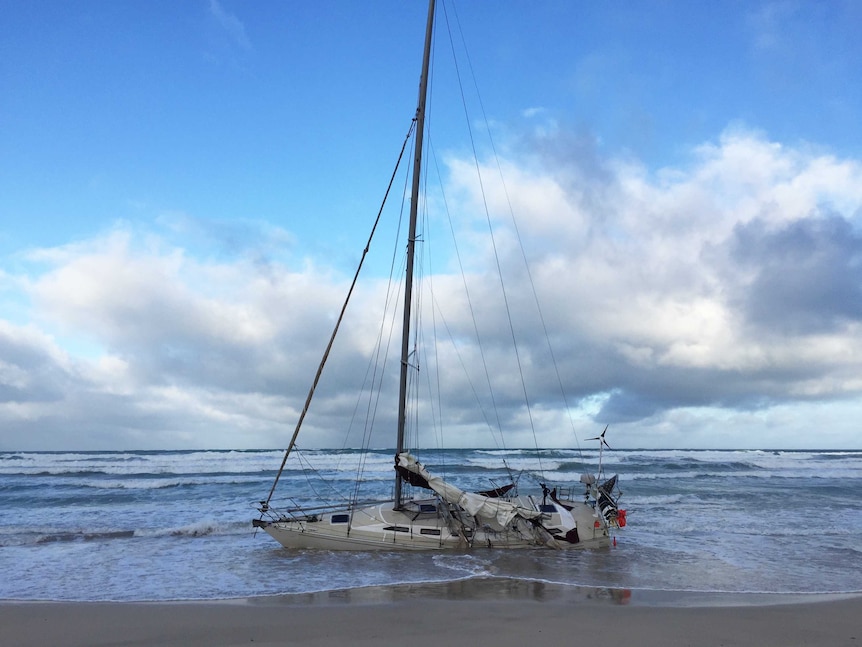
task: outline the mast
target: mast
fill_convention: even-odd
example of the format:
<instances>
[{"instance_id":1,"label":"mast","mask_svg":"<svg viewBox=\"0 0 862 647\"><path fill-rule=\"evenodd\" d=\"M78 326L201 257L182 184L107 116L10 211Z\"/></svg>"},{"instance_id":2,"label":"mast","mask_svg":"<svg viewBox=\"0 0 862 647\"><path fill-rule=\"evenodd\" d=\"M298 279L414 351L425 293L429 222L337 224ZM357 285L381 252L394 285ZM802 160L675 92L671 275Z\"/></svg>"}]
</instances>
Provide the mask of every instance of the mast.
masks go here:
<instances>
[{"instance_id":1,"label":"mast","mask_svg":"<svg viewBox=\"0 0 862 647\"><path fill-rule=\"evenodd\" d=\"M408 236L402 332L402 342L398 410L397 444L396 450L399 454L404 451L406 416L407 388L410 348L410 327L416 233L419 202L419 191L421 179L421 168L428 75L435 8L435 0L429 0L429 5L416 116L416 132ZM395 509L402 507L402 478L396 469L395 492Z\"/></svg>"}]
</instances>

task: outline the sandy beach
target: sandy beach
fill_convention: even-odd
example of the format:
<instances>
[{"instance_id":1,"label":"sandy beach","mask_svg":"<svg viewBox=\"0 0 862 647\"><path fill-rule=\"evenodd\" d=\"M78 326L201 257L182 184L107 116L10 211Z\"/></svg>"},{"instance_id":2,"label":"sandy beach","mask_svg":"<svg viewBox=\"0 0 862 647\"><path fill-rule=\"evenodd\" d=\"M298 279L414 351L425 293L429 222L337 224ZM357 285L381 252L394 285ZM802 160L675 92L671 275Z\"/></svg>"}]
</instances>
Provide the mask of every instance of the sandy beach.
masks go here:
<instances>
[{"instance_id":1,"label":"sandy beach","mask_svg":"<svg viewBox=\"0 0 862 647\"><path fill-rule=\"evenodd\" d=\"M385 645L403 643L416 647L447 645L496 645L500 647L520 647L531 644L575 644L584 641L609 640L616 644L643 647L677 645L708 646L862 646L862 597L837 598L833 595L809 598L770 596L647 594L597 589L565 590L541 585L523 586L486 582L394 587L227 601L148 603L88 603L8 602L0 604L0 643L7 647L43 646L162 645L205 646L259 645Z\"/></svg>"}]
</instances>

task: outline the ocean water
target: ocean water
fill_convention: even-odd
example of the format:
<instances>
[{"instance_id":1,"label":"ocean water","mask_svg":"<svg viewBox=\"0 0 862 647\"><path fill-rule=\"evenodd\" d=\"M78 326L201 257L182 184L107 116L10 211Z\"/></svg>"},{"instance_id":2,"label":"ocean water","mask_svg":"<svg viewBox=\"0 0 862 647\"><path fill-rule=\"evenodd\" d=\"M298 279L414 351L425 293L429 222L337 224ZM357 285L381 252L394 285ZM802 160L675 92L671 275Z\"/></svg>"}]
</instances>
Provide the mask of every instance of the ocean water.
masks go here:
<instances>
[{"instance_id":1,"label":"ocean water","mask_svg":"<svg viewBox=\"0 0 862 647\"><path fill-rule=\"evenodd\" d=\"M616 546L599 551L498 551L487 549L453 553L376 553L360 558L351 553L284 550L266 534L252 529L256 503L267 496L282 455L280 451L45 452L0 452L0 600L199 600L327 591L366 586L492 578L634 591L800 593L862 593L862 451L625 451L604 452L605 472L620 474L621 506L628 511L628 526L616 533ZM575 484L584 469L595 470L597 452L452 450L418 452L425 465L466 489L481 489L507 481L501 461L519 473L522 492L538 481ZM360 454L354 451L304 451L305 463L292 456L272 502L307 502L324 489L318 477L334 478L336 488L348 496ZM378 451L366 460L362 498L388 497L391 493L393 451Z\"/></svg>"}]
</instances>

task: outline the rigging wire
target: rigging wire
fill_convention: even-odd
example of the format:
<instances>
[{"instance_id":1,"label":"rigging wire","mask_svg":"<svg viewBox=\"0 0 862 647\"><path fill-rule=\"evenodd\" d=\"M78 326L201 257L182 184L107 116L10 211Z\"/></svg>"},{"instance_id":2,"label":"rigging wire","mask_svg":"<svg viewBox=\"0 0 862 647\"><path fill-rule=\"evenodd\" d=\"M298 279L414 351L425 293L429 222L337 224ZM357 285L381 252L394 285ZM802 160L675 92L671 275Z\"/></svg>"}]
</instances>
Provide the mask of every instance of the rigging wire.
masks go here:
<instances>
[{"instance_id":1,"label":"rigging wire","mask_svg":"<svg viewBox=\"0 0 862 647\"><path fill-rule=\"evenodd\" d=\"M496 239L485 192L474 135L467 112L467 104L461 79L461 73L456 54L445 3L443 3L444 15L453 57L456 76L464 110L467 117L466 122L482 199L496 265L498 277L500 281L502 297L504 302L509 330L511 336L525 403L538 460L540 473L544 473L530 400L525 381L521 354L514 328L508 294L503 281L502 269Z\"/></svg>"},{"instance_id":2,"label":"rigging wire","mask_svg":"<svg viewBox=\"0 0 862 647\"><path fill-rule=\"evenodd\" d=\"M583 462L584 458L578 435L576 430L571 408L562 379L551 340L544 314L527 257L510 196L491 129L487 127L489 123L468 50L465 45L465 58L476 93L477 99L484 123L487 128L487 135L495 163L500 179L513 228L523 260L526 273L533 297L536 309L547 345L548 351L575 441L578 453ZM457 13L457 9L453 6L455 21L462 42L466 42L463 36Z\"/></svg>"},{"instance_id":3,"label":"rigging wire","mask_svg":"<svg viewBox=\"0 0 862 647\"><path fill-rule=\"evenodd\" d=\"M387 363L397 320L397 309L392 307L392 303L397 303L401 295L400 284L394 281L396 262L398 256L397 244L393 249L390 265L385 303L379 329L375 352L370 360L369 371L373 364L373 375L377 374L378 367L380 367L380 374L379 379L372 378L371 384L368 394L368 402L361 446L364 450L370 446L371 437L382 392ZM354 482L354 500L358 500L363 475L368 456L368 452L362 452L359 464L357 468L357 477ZM395 240L400 240L400 232L404 221L405 205L409 175L405 173L405 184L403 189ZM391 310L392 319L387 328L386 321L386 314ZM386 344L382 344L385 329L389 331ZM398 285L399 289L393 290L393 285ZM404 268L403 260L400 269Z\"/></svg>"},{"instance_id":4,"label":"rigging wire","mask_svg":"<svg viewBox=\"0 0 862 647\"><path fill-rule=\"evenodd\" d=\"M476 397L487 424L492 431L491 435L498 447L506 448L501 421L492 384L484 345L477 321L476 313L468 284L461 254L457 241L454 225L445 192L441 190L443 205L446 214L453 243L453 247L458 264L460 273L475 335L486 382L489 388L492 409L496 419L496 429L500 436L499 442L493 432L494 428L488 419L477 393ZM442 188L442 179L436 154L432 146L431 155ZM446 325L447 329L454 345L454 338ZM471 380L471 386L476 394L475 388Z\"/></svg>"},{"instance_id":5,"label":"rigging wire","mask_svg":"<svg viewBox=\"0 0 862 647\"><path fill-rule=\"evenodd\" d=\"M432 375L430 370L427 375L428 398L431 422L437 448L444 448L443 407L442 391L440 379L440 356L437 341L437 331L434 307L434 269L432 265L431 240L432 242L428 202L428 177L431 171L427 162L422 169L422 184L423 190L419 193L424 197L420 213L422 234L417 242L423 242L419 249L422 258L418 268L421 274L427 266L427 278L420 284L426 286L431 300L431 325L433 360L428 357L427 345L419 344L415 347L414 353L425 353L425 365L434 368L433 375L436 382L436 397L434 397L435 387L431 382ZM436 62L436 46L432 46L430 54L429 69L427 84L427 105L433 105L434 98ZM428 154L433 151L432 139L434 123L433 112L426 110L425 117L425 149L422 157L427 160ZM419 433L418 407L418 386L417 398L414 403L417 413L415 421L416 428L414 432L417 442ZM438 465L441 475L446 475L444 458L442 454ZM425 333L418 316L414 328L424 337ZM439 23L435 22L435 35ZM416 310L421 313L421 307Z\"/></svg>"},{"instance_id":6,"label":"rigging wire","mask_svg":"<svg viewBox=\"0 0 862 647\"><path fill-rule=\"evenodd\" d=\"M310 462L298 445L295 444L291 455L298 461L300 470L306 481L306 483L313 496L319 500L323 500L325 496L315 484L321 483L325 485L327 491L331 493L331 497L342 501L345 505L349 504L348 499ZM291 498L289 499L297 510L304 507Z\"/></svg>"},{"instance_id":7,"label":"rigging wire","mask_svg":"<svg viewBox=\"0 0 862 647\"><path fill-rule=\"evenodd\" d=\"M345 300L306 398L305 403L288 446L285 451L283 459L266 500L262 504L262 511L267 509L284 469L285 465L298 436L302 424L310 406L316 388L318 384L341 323L352 295L365 259L370 249L370 246L380 220L399 167L408 143L416 128L416 120L413 119L405 137L382 201L365 247L363 251Z\"/></svg>"},{"instance_id":8,"label":"rigging wire","mask_svg":"<svg viewBox=\"0 0 862 647\"><path fill-rule=\"evenodd\" d=\"M543 311L524 246L502 168L490 127L487 130L489 143L501 182L514 232L516 236L538 315L541 323L549 354L567 413L580 458L584 460L583 455L571 410L561 376ZM483 123L488 124L487 115L478 88L469 53L466 51L466 59L476 91L477 99L483 118ZM460 24L457 20L457 11L455 11L457 25L460 32Z\"/></svg>"},{"instance_id":9,"label":"rigging wire","mask_svg":"<svg viewBox=\"0 0 862 647\"><path fill-rule=\"evenodd\" d=\"M405 449L418 446L419 442L419 396L420 386L419 382L421 362L420 343L423 332L422 323L422 305L424 290L420 288L414 291L412 313L410 352L408 359L408 376L407 395L408 415L406 419L407 427L405 435L407 442ZM417 227L417 233L414 242L414 270L416 274L414 278L414 285L423 286L423 271L427 254L425 227L427 220L427 202L424 200L417 206L418 218L422 225ZM422 175L420 181L423 188L427 187L427 165L422 165L420 171ZM426 121L426 130L425 137L429 136L429 127ZM419 192L420 197L425 195L425 190Z\"/></svg>"},{"instance_id":10,"label":"rigging wire","mask_svg":"<svg viewBox=\"0 0 862 647\"><path fill-rule=\"evenodd\" d=\"M407 419L408 429L408 446L419 447L419 419L420 367L424 365L436 370L425 372L431 425L438 449L444 446L442 390L440 379L441 374L434 307L433 269L431 265L431 241L427 194L429 167L426 163L422 168L421 184L423 189L419 194L425 199L418 205L419 227L415 243L422 243L414 246L415 267L417 282L422 288L416 292L412 329L414 336L411 355L414 359L407 386L409 414ZM427 333L422 321L424 314L423 303L426 289L431 299L431 328L433 357L429 357L428 345L422 343ZM428 104L433 104L435 55L436 47L431 48L427 86ZM430 111L425 112L425 149L423 157L427 158L432 143L433 120ZM436 467L439 473L445 475L445 457L441 454ZM436 385L432 384L432 377L436 378Z\"/></svg>"}]
</instances>

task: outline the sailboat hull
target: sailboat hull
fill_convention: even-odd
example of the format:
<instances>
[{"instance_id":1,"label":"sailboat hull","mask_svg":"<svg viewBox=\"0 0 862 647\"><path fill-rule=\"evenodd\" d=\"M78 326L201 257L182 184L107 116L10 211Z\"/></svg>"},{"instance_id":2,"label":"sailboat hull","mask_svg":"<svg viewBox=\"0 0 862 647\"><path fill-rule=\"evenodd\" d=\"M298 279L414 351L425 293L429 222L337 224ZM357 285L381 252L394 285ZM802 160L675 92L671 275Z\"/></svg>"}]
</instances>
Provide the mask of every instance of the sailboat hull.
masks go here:
<instances>
[{"instance_id":1,"label":"sailboat hull","mask_svg":"<svg viewBox=\"0 0 862 647\"><path fill-rule=\"evenodd\" d=\"M435 0L429 0L418 102L411 130L415 135L413 166L403 290L400 373L397 408L394 502L358 505L337 512L328 507L317 511L293 510L281 513L270 507L270 501L296 441L339 328L368 248L364 252L340 315L336 323L268 498L260 504L261 518L253 522L287 548L337 550L462 550L472 548L588 548L609 546L611 528L624 526L625 517L612 494L616 478L598 487L595 476L581 482L587 486L583 500L574 502L568 497L557 498L556 489L551 490L544 483L539 497L507 495L517 484L513 482L503 493L466 491L430 472L407 450L408 392L412 374L418 376L418 341L425 336L410 328L419 318L412 316L415 251L419 213L425 115L435 8ZM405 486L434 492L436 499L408 500ZM370 426L376 417L375 397L369 400ZM409 415L419 428L419 407ZM602 432L600 448L607 446ZM382 358L382 345L374 357Z\"/></svg>"},{"instance_id":2,"label":"sailboat hull","mask_svg":"<svg viewBox=\"0 0 862 647\"><path fill-rule=\"evenodd\" d=\"M255 525L261 528L287 549L419 551L452 550L467 550L473 548L504 548L509 549L547 547L563 549L598 548L610 546L609 530L592 507L585 504L578 504L567 513L576 521L577 533L559 524L559 513L550 512L543 516L539 532L533 525L515 524L508 528L497 530L489 527L465 529L445 518L433 503L424 504L425 511L415 505L405 510L394 510L392 501L346 511L331 512L267 521L258 521Z\"/></svg>"}]
</instances>

